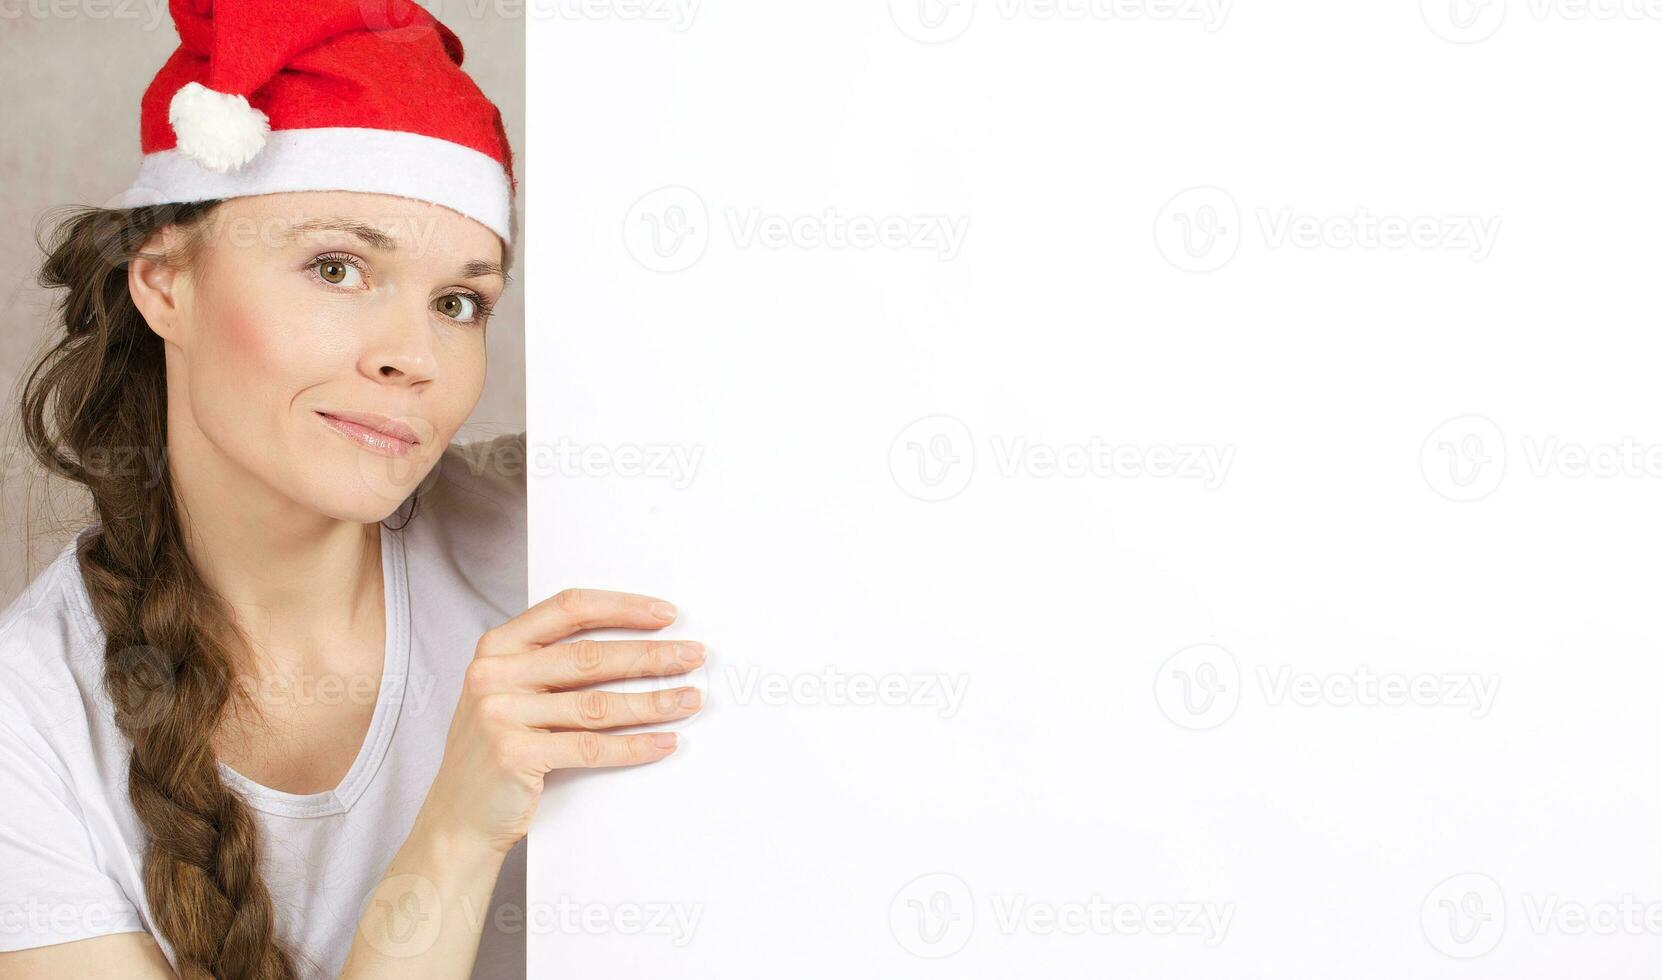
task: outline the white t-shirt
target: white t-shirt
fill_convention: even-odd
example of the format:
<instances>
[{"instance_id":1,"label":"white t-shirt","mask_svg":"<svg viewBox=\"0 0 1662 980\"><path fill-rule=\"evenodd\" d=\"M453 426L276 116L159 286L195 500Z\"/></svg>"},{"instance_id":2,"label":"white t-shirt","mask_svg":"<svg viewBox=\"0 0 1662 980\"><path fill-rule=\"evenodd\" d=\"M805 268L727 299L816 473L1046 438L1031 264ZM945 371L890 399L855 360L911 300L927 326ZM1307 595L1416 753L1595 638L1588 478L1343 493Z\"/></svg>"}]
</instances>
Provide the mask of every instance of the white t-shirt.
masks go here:
<instances>
[{"instance_id":1,"label":"white t-shirt","mask_svg":"<svg viewBox=\"0 0 1662 980\"><path fill-rule=\"evenodd\" d=\"M335 790L301 796L269 789L220 764L221 774L250 804L260 825L264 881L275 902L278 934L300 952L302 978L337 978L371 890L405 839L437 770L464 674L480 634L526 608L526 518L523 433L447 447L411 522L400 530L381 529L387 643L381 682L369 731L350 770ZM0 951L37 947L116 932L149 931L173 963L175 954L149 913L142 876L144 831L127 797L129 744L118 728L103 682L104 634L91 610L71 542L0 617ZM509 853L487 911L474 979L524 978L524 901L526 841ZM313 696L350 696L341 690L318 687Z\"/></svg>"}]
</instances>

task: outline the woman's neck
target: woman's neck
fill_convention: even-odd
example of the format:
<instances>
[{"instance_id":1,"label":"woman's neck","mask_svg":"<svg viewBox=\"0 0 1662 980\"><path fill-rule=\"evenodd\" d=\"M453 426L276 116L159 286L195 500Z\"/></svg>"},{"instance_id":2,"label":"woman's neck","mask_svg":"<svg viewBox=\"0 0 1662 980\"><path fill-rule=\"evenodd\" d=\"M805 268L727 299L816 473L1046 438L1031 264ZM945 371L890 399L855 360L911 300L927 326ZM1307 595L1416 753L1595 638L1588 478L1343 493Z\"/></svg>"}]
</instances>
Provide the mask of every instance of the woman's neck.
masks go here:
<instances>
[{"instance_id":1,"label":"woman's neck","mask_svg":"<svg viewBox=\"0 0 1662 980\"><path fill-rule=\"evenodd\" d=\"M384 621L380 537L382 526L328 517L288 499L203 442L186 439L184 446L170 445L170 466L189 555L203 581L225 601L252 647L237 673L258 677L326 674L358 669L366 648L378 649Z\"/></svg>"}]
</instances>

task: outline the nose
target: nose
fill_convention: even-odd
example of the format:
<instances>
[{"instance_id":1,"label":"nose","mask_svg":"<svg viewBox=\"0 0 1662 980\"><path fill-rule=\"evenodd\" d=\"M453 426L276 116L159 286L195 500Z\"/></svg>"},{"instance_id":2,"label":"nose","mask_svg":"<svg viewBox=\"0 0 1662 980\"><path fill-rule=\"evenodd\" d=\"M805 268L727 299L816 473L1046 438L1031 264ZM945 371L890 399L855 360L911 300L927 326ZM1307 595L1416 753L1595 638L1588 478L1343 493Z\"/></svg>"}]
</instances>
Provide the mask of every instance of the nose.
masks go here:
<instances>
[{"instance_id":1,"label":"nose","mask_svg":"<svg viewBox=\"0 0 1662 980\"><path fill-rule=\"evenodd\" d=\"M359 365L360 372L377 383L411 385L430 380L436 375L437 361L432 327L424 307L412 311L401 303L391 303L368 322L369 338L361 354Z\"/></svg>"}]
</instances>

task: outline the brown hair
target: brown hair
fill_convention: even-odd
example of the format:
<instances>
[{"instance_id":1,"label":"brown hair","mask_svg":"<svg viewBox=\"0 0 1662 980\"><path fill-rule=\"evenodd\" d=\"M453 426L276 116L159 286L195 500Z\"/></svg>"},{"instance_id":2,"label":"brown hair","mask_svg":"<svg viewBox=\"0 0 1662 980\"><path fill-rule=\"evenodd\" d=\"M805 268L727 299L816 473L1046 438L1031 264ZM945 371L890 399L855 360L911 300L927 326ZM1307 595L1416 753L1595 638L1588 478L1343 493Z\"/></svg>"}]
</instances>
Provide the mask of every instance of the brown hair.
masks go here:
<instances>
[{"instance_id":1,"label":"brown hair","mask_svg":"<svg viewBox=\"0 0 1662 980\"><path fill-rule=\"evenodd\" d=\"M119 727L131 742L128 794L148 837L142 865L149 910L173 949L182 980L288 980L297 976L296 954L276 936L273 902L260 873L258 825L247 803L221 780L211 739L240 689L232 683L236 658L248 646L226 603L202 580L187 554L177 501L168 468L164 347L131 300L127 266L136 255L188 269L201 251L206 219L220 201L124 209L76 208L55 227L39 277L41 286L65 291L53 307L54 326L63 328L27 373L22 396L22 429L29 449L43 467L87 488L99 525L82 535L76 551L80 572L105 637L105 682ZM153 234L169 224L181 228L182 246L165 255L140 251Z\"/></svg>"}]
</instances>

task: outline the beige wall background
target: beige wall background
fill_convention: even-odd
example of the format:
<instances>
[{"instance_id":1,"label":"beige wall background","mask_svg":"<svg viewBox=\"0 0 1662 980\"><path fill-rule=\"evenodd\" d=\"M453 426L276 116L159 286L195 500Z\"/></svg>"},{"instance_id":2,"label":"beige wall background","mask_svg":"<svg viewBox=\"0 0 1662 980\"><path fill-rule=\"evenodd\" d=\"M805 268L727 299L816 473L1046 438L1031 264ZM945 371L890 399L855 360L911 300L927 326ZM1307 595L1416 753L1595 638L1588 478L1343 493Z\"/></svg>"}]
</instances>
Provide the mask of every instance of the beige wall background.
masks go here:
<instances>
[{"instance_id":1,"label":"beige wall background","mask_svg":"<svg viewBox=\"0 0 1662 980\"><path fill-rule=\"evenodd\" d=\"M45 477L26 458L17 435L16 419L22 372L46 342L52 294L34 283L42 255L36 241L37 227L50 210L71 204L105 205L126 187L139 165L139 102L144 89L179 42L164 0L0 0L0 189L0 295L6 315L0 333L0 452L0 606L9 603L85 521L89 509L79 488ZM465 45L464 69L501 109L516 156L515 178L524 178L524 22L509 5L471 0L428 0L422 5L453 30ZM524 429L523 292L517 280L509 287L489 328L488 389L458 441ZM523 187L515 209L523 220ZM516 242L515 279L522 272Z\"/></svg>"}]
</instances>

